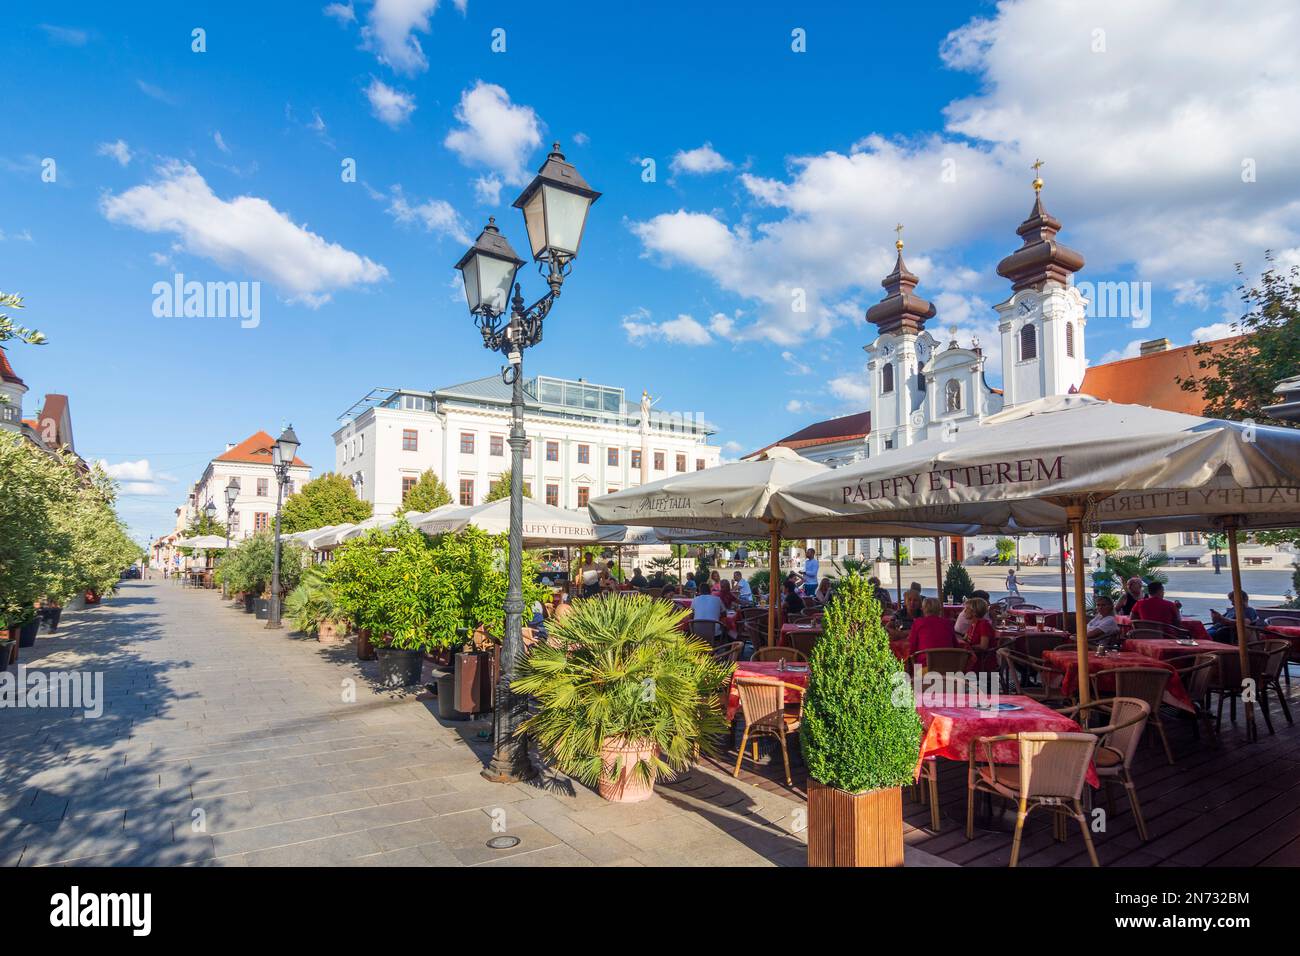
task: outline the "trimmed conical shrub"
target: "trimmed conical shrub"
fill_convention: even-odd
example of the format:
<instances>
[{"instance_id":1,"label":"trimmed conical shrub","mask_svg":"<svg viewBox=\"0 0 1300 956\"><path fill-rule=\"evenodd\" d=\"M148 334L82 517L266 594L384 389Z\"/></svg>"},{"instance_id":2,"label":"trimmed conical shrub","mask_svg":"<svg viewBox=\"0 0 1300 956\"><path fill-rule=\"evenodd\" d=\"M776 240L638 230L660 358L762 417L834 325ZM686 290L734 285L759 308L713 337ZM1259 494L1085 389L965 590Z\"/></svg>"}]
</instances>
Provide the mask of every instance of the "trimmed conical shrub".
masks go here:
<instances>
[{"instance_id":1,"label":"trimmed conical shrub","mask_svg":"<svg viewBox=\"0 0 1300 956\"><path fill-rule=\"evenodd\" d=\"M918 761L922 727L914 705L912 690L901 662L893 655L880 618L881 610L869 580L857 574L841 578L823 619L823 634L815 644L810 660L810 679L801 731L802 748L812 777L823 784L855 793L912 784Z\"/></svg>"},{"instance_id":2,"label":"trimmed conical shrub","mask_svg":"<svg viewBox=\"0 0 1300 956\"><path fill-rule=\"evenodd\" d=\"M967 570L962 564L954 562L950 564L946 573L944 583L944 591L951 603L962 603L973 595L975 589L971 578Z\"/></svg>"}]
</instances>

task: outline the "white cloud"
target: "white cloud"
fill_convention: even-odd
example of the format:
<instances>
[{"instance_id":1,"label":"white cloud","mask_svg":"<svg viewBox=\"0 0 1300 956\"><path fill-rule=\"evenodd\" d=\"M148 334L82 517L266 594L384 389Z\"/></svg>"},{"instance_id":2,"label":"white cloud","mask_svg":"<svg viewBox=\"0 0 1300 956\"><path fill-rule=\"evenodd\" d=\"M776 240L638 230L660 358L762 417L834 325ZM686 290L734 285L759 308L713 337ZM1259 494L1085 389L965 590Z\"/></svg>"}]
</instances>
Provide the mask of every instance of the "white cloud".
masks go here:
<instances>
[{"instance_id":1,"label":"white cloud","mask_svg":"<svg viewBox=\"0 0 1300 956\"><path fill-rule=\"evenodd\" d=\"M90 34L85 30L74 28L70 28L47 24L40 24L39 27L52 41L65 45L79 47L86 45Z\"/></svg>"},{"instance_id":2,"label":"white cloud","mask_svg":"<svg viewBox=\"0 0 1300 956\"><path fill-rule=\"evenodd\" d=\"M96 151L98 155L110 157L124 167L128 165L132 158L132 153L127 143L122 138L111 143L107 142L99 144Z\"/></svg>"},{"instance_id":3,"label":"white cloud","mask_svg":"<svg viewBox=\"0 0 1300 956\"><path fill-rule=\"evenodd\" d=\"M1193 342L1205 342L1240 335L1241 331L1229 322L1217 322L1194 329L1191 337Z\"/></svg>"},{"instance_id":4,"label":"white cloud","mask_svg":"<svg viewBox=\"0 0 1300 956\"><path fill-rule=\"evenodd\" d=\"M388 277L386 268L297 224L263 198L242 195L228 201L217 197L193 165L170 159L157 167L155 180L115 195L107 194L101 199L101 212L109 221L153 233L170 233L178 236L178 248L226 268L270 281L294 299L315 307L328 300L332 291L373 283Z\"/></svg>"},{"instance_id":5,"label":"white cloud","mask_svg":"<svg viewBox=\"0 0 1300 956\"><path fill-rule=\"evenodd\" d=\"M169 105L174 105L176 101L174 97L167 91L155 85L142 80L137 80L137 87L146 95L151 98Z\"/></svg>"},{"instance_id":6,"label":"white cloud","mask_svg":"<svg viewBox=\"0 0 1300 956\"><path fill-rule=\"evenodd\" d=\"M219 130L214 132L213 137L214 143L220 151L226 154L230 154L231 151L225 142L220 131Z\"/></svg>"},{"instance_id":7,"label":"white cloud","mask_svg":"<svg viewBox=\"0 0 1300 956\"><path fill-rule=\"evenodd\" d=\"M142 459L111 464L101 458L98 463L109 477L117 481L119 494L123 496L140 497L153 497L166 496L173 493L173 485L177 479L172 475L156 472L148 459Z\"/></svg>"},{"instance_id":8,"label":"white cloud","mask_svg":"<svg viewBox=\"0 0 1300 956\"><path fill-rule=\"evenodd\" d=\"M584 132L579 131L573 135L572 140L576 146L587 146L590 142L590 137Z\"/></svg>"},{"instance_id":9,"label":"white cloud","mask_svg":"<svg viewBox=\"0 0 1300 956\"><path fill-rule=\"evenodd\" d=\"M24 229L16 233L11 232L7 234L4 230L0 230L0 241L13 241L34 242L33 238L29 230Z\"/></svg>"},{"instance_id":10,"label":"white cloud","mask_svg":"<svg viewBox=\"0 0 1300 956\"><path fill-rule=\"evenodd\" d=\"M1032 204L1030 162L1046 159L1044 202L1064 223L1061 240L1086 254L1085 278L1132 266L1138 279L1164 284L1229 280L1235 263L1274 249L1300 246L1300 202L1287 191L1300 177L1300 126L1275 121L1300 107L1300 7L1277 0L1262 0L1245 12L1206 0L1078 3L1068 0L1008 0L950 33L937 57L951 68L972 71L978 92L946 106L942 133L892 139L869 131L848 149L792 157L782 176L740 175L752 206L730 221L717 213L683 209L632 224L646 252L667 264L699 270L725 291L756 304L760 326L778 345L830 333L838 323L832 304L860 290L876 300L878 280L893 267L892 226L905 223L909 265L923 280L918 293L932 299L935 275L918 268L922 250L936 268L961 269L960 259L978 243L977 285L951 292L982 292L994 302L1009 286L992 272L993 261L1020 244L1013 230ZM791 316L790 299L797 288L806 294L807 314ZM1106 53L1092 52L1093 30L1105 28ZM1242 182L1243 161L1254 164L1258 182Z\"/></svg>"},{"instance_id":11,"label":"white cloud","mask_svg":"<svg viewBox=\"0 0 1300 956\"><path fill-rule=\"evenodd\" d=\"M804 375L808 374L812 371L811 367L803 362L792 352L787 350L781 353L781 358L789 365L788 374L797 375Z\"/></svg>"},{"instance_id":12,"label":"white cloud","mask_svg":"<svg viewBox=\"0 0 1300 956\"><path fill-rule=\"evenodd\" d=\"M396 129L408 120L411 114L416 108L414 95L391 87L373 76L365 92L371 107L372 115L390 127Z\"/></svg>"},{"instance_id":13,"label":"white cloud","mask_svg":"<svg viewBox=\"0 0 1300 956\"><path fill-rule=\"evenodd\" d=\"M480 80L473 87L463 91L454 116L461 125L448 134L443 144L467 166L480 165L495 171L510 185L525 185L531 177L526 165L529 156L541 142L541 123L532 107L512 103L506 90L498 85L485 83Z\"/></svg>"},{"instance_id":14,"label":"white cloud","mask_svg":"<svg viewBox=\"0 0 1300 956\"><path fill-rule=\"evenodd\" d=\"M428 62L416 33L430 34L430 19L438 5L438 0L375 0L361 31L365 47L374 52L380 61L398 72L410 75L427 70ZM455 4L461 12L465 12L467 0L456 0Z\"/></svg>"},{"instance_id":15,"label":"white cloud","mask_svg":"<svg viewBox=\"0 0 1300 956\"><path fill-rule=\"evenodd\" d=\"M652 321L650 312L643 307L634 313L624 316L621 323L629 342L636 345L643 345L647 341L664 341L669 343L690 346L706 346L718 341L716 330L712 331L688 314L680 314L674 319L658 323Z\"/></svg>"},{"instance_id":16,"label":"white cloud","mask_svg":"<svg viewBox=\"0 0 1300 956\"><path fill-rule=\"evenodd\" d=\"M786 411L793 414L803 412L809 408L808 404L798 399L790 399L785 406Z\"/></svg>"},{"instance_id":17,"label":"white cloud","mask_svg":"<svg viewBox=\"0 0 1300 956\"><path fill-rule=\"evenodd\" d=\"M671 158L670 169L674 175L683 174L703 175L732 169L732 165L707 142L701 146L691 150L680 150Z\"/></svg>"},{"instance_id":18,"label":"white cloud","mask_svg":"<svg viewBox=\"0 0 1300 956\"><path fill-rule=\"evenodd\" d=\"M1098 360L1098 364L1104 364L1125 359L1134 358L1140 356L1140 346L1144 340L1139 339L1130 341L1121 349L1117 350L1113 349L1103 354L1101 358Z\"/></svg>"},{"instance_id":19,"label":"white cloud","mask_svg":"<svg viewBox=\"0 0 1300 956\"><path fill-rule=\"evenodd\" d=\"M1210 300L1206 285L1194 280L1183 280L1172 283L1171 287L1174 291L1174 304L1189 304L1201 310L1208 308Z\"/></svg>"},{"instance_id":20,"label":"white cloud","mask_svg":"<svg viewBox=\"0 0 1300 956\"><path fill-rule=\"evenodd\" d=\"M502 181L499 177L490 174L476 178L474 184L476 202L481 205L495 206L500 204L500 192L503 185Z\"/></svg>"},{"instance_id":21,"label":"white cloud","mask_svg":"<svg viewBox=\"0 0 1300 956\"><path fill-rule=\"evenodd\" d=\"M728 440L723 445L723 449L728 452L735 453L744 449L744 446L740 442L733 440Z\"/></svg>"},{"instance_id":22,"label":"white cloud","mask_svg":"<svg viewBox=\"0 0 1300 956\"><path fill-rule=\"evenodd\" d=\"M865 405L870 400L871 390L865 372L855 375L841 375L830 380L828 384L831 393L842 400Z\"/></svg>"},{"instance_id":23,"label":"white cloud","mask_svg":"<svg viewBox=\"0 0 1300 956\"><path fill-rule=\"evenodd\" d=\"M720 312L714 314L709 321L709 330L716 335L723 338L731 337L735 330L735 321L730 317Z\"/></svg>"},{"instance_id":24,"label":"white cloud","mask_svg":"<svg viewBox=\"0 0 1300 956\"><path fill-rule=\"evenodd\" d=\"M333 2L324 7L322 12L328 17L335 19L341 24L345 25L356 22L355 10L352 2L345 3Z\"/></svg>"},{"instance_id":25,"label":"white cloud","mask_svg":"<svg viewBox=\"0 0 1300 956\"><path fill-rule=\"evenodd\" d=\"M400 186L394 186L386 211L396 220L404 224L420 224L426 232L451 238L466 246L472 243L463 220L451 204L444 200L432 199L412 204L405 196Z\"/></svg>"}]
</instances>

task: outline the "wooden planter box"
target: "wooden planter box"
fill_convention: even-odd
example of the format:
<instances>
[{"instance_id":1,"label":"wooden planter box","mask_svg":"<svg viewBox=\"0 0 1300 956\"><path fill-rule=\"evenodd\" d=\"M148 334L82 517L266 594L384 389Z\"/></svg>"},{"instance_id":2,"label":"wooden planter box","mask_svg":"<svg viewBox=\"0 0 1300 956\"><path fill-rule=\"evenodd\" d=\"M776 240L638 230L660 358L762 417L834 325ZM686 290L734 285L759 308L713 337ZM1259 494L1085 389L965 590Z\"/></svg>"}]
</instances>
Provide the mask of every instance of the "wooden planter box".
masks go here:
<instances>
[{"instance_id":1,"label":"wooden planter box","mask_svg":"<svg viewBox=\"0 0 1300 956\"><path fill-rule=\"evenodd\" d=\"M894 867L903 865L902 788L869 791L855 795L808 778L808 865L819 867Z\"/></svg>"}]
</instances>

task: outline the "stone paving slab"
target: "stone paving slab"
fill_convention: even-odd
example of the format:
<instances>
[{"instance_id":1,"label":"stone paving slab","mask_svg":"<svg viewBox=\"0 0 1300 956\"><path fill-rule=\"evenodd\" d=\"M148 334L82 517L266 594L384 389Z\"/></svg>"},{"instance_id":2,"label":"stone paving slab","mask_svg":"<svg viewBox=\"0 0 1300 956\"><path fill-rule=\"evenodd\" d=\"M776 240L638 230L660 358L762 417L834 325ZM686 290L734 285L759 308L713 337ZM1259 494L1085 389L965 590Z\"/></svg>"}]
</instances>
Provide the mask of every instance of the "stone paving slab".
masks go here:
<instances>
[{"instance_id":1,"label":"stone paving slab","mask_svg":"<svg viewBox=\"0 0 1300 956\"><path fill-rule=\"evenodd\" d=\"M399 866L554 866L803 865L802 800L761 790L705 768L659 784L652 799L636 805L609 804L588 788L557 777L503 787L479 776L489 749L486 721L443 723L418 688L397 691L376 686L376 664L357 662L348 647L325 647L284 630L274 631L221 601L218 594L156 582L125 582L119 594L97 607L65 614L57 635L42 634L21 661L30 668L103 672L104 712L95 719L70 710L29 709L0 712L7 747L0 755L0 865ZM488 849L487 841L502 833L520 838L514 849ZM909 866L931 861L909 846Z\"/></svg>"}]
</instances>

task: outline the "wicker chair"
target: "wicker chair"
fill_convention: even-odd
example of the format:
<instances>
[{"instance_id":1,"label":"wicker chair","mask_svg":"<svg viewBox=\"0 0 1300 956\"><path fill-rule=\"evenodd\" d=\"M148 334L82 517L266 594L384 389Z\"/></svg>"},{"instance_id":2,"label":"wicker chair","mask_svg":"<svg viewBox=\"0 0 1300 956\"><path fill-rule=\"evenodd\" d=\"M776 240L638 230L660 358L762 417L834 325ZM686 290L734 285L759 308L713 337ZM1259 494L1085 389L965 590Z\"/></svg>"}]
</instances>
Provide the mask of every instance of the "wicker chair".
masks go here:
<instances>
[{"instance_id":1,"label":"wicker chair","mask_svg":"<svg viewBox=\"0 0 1300 956\"><path fill-rule=\"evenodd\" d=\"M712 652L712 657L715 662L722 664L734 664L739 661L739 657L743 649L743 642L737 641L726 643L718 645Z\"/></svg>"},{"instance_id":2,"label":"wicker chair","mask_svg":"<svg viewBox=\"0 0 1300 956\"><path fill-rule=\"evenodd\" d=\"M691 620L689 627L690 633L694 636L702 639L715 646L721 642L726 632L723 625L720 621L706 620Z\"/></svg>"},{"instance_id":3,"label":"wicker chair","mask_svg":"<svg viewBox=\"0 0 1300 956\"><path fill-rule=\"evenodd\" d=\"M1097 737L1090 733L1066 733L1034 732L975 739L969 749L966 837L974 839L975 796L978 791L1000 796L1017 804L1017 815L1009 865L1016 868L1026 817L1033 810L1043 806L1057 816L1056 833L1058 840L1064 837L1063 822L1070 817L1077 822L1093 866L1099 866L1081 801L1087 773L1097 745ZM1016 766L996 765L993 758L995 744L1011 740L1018 744L1019 760ZM982 766L978 761L981 749L986 759Z\"/></svg>"},{"instance_id":4,"label":"wicker chair","mask_svg":"<svg viewBox=\"0 0 1300 956\"><path fill-rule=\"evenodd\" d=\"M739 635L740 639L747 642L756 650L768 645L768 621L766 611L760 616L747 616L742 618L739 627Z\"/></svg>"},{"instance_id":5,"label":"wicker chair","mask_svg":"<svg viewBox=\"0 0 1300 956\"><path fill-rule=\"evenodd\" d=\"M1212 739L1217 737L1215 721L1207 706L1211 684L1218 672L1217 656L1213 654L1201 654L1166 658L1165 662L1174 668L1195 709L1194 720L1192 725L1194 738L1200 739L1199 725L1204 721Z\"/></svg>"},{"instance_id":6,"label":"wicker chair","mask_svg":"<svg viewBox=\"0 0 1300 956\"><path fill-rule=\"evenodd\" d=\"M976 660L976 654L965 648L932 648L911 654L907 660L907 664L913 673L965 674L972 671ZM925 663L920 662L924 656Z\"/></svg>"},{"instance_id":7,"label":"wicker chair","mask_svg":"<svg viewBox=\"0 0 1300 956\"><path fill-rule=\"evenodd\" d=\"M1164 667L1122 667L1097 672L1089 675L1095 695L1099 700L1104 696L1100 686L1102 682L1113 683L1113 693L1107 696L1139 699L1145 702L1149 708L1150 720L1157 730L1169 763L1173 766L1175 759L1160 717L1160 709L1164 693L1170 678L1175 673L1172 669Z\"/></svg>"},{"instance_id":8,"label":"wicker chair","mask_svg":"<svg viewBox=\"0 0 1300 956\"><path fill-rule=\"evenodd\" d=\"M1138 747L1150 713L1150 708L1145 701L1127 697L1118 697L1103 701L1098 701L1060 711L1066 716L1071 717L1085 726L1085 730L1099 738L1094 758L1095 769L1105 788L1109 812L1114 816L1115 810L1110 784L1117 779L1126 790L1140 838L1144 843L1150 839L1131 775L1131 765ZM1093 713L1105 714L1109 722L1101 727L1088 727L1088 717Z\"/></svg>"},{"instance_id":9,"label":"wicker chair","mask_svg":"<svg viewBox=\"0 0 1300 956\"><path fill-rule=\"evenodd\" d=\"M754 651L751 660L758 661L772 661L803 662L808 659L803 653L791 647L783 646L773 646L771 647L760 647Z\"/></svg>"},{"instance_id":10,"label":"wicker chair","mask_svg":"<svg viewBox=\"0 0 1300 956\"><path fill-rule=\"evenodd\" d=\"M1026 696L1043 703L1064 702L1070 699L1063 691L1064 672L1045 663L1017 653L1005 646L997 650L1000 674L1013 695ZM1025 684L1021 675L1036 675L1038 682L1038 687Z\"/></svg>"},{"instance_id":11,"label":"wicker chair","mask_svg":"<svg viewBox=\"0 0 1300 956\"><path fill-rule=\"evenodd\" d=\"M1251 663L1252 676L1255 680L1259 704L1270 734L1275 733L1271 720L1269 701L1269 688L1275 691L1288 724L1294 725L1286 694L1282 688L1281 677L1286 668L1291 649L1291 642L1283 638L1253 642L1247 645Z\"/></svg>"},{"instance_id":12,"label":"wicker chair","mask_svg":"<svg viewBox=\"0 0 1300 956\"><path fill-rule=\"evenodd\" d=\"M1300 662L1300 638L1292 638L1272 629L1273 625L1292 627L1300 627L1300 618L1294 618L1295 623L1290 623L1291 618L1276 615L1268 618L1267 626L1253 625L1247 625L1253 637L1252 642L1275 640L1286 642L1288 646L1288 652L1281 668L1281 676L1285 681L1288 691L1291 685L1290 670L1288 664L1292 662Z\"/></svg>"},{"instance_id":13,"label":"wicker chair","mask_svg":"<svg viewBox=\"0 0 1300 956\"><path fill-rule=\"evenodd\" d=\"M1184 628L1156 621L1150 621L1134 618L1128 639L1191 639L1190 631Z\"/></svg>"},{"instance_id":14,"label":"wicker chair","mask_svg":"<svg viewBox=\"0 0 1300 956\"><path fill-rule=\"evenodd\" d=\"M813 647L820 635L812 631L795 631L786 635L791 646L807 657L811 655Z\"/></svg>"},{"instance_id":15,"label":"wicker chair","mask_svg":"<svg viewBox=\"0 0 1300 956\"><path fill-rule=\"evenodd\" d=\"M1049 632L1027 631L1022 634L1024 642L1026 656L1041 661L1044 652L1055 649L1064 643L1068 643L1068 638L1064 638L1059 634Z\"/></svg>"},{"instance_id":16,"label":"wicker chair","mask_svg":"<svg viewBox=\"0 0 1300 956\"><path fill-rule=\"evenodd\" d=\"M753 761L758 761L757 736L769 736L779 739L788 787L792 785L787 739L789 734L797 732L801 724L804 688L777 680L744 676L735 680L745 723L733 776L738 777L747 745L753 742ZM797 710L792 713L786 708L785 693L788 689L799 693Z\"/></svg>"}]
</instances>

